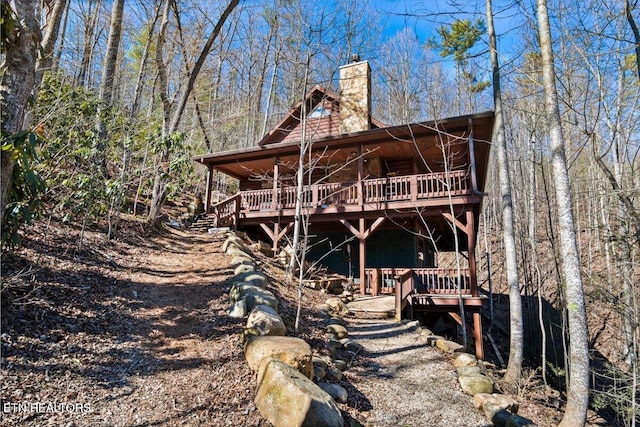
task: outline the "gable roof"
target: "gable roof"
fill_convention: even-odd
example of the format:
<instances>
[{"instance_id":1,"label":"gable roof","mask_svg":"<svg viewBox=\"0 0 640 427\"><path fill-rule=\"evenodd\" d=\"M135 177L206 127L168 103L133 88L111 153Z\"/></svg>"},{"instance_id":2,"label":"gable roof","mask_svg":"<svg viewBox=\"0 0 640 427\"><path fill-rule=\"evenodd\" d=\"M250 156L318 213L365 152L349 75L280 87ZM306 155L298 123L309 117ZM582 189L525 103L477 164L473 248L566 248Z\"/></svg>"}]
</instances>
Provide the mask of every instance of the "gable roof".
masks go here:
<instances>
[{"instance_id":1,"label":"gable roof","mask_svg":"<svg viewBox=\"0 0 640 427\"><path fill-rule=\"evenodd\" d=\"M300 137L302 125L301 120L303 107L306 102L307 122L307 133L312 135L313 139L335 136L340 134L340 100L338 95L317 84L305 95L304 99L295 104L283 118L259 141L258 146L263 147L266 145L283 142L298 141ZM324 108L330 114L322 114L318 117L310 117L310 115L318 107ZM382 122L370 117L372 129L387 127Z\"/></svg>"}]
</instances>

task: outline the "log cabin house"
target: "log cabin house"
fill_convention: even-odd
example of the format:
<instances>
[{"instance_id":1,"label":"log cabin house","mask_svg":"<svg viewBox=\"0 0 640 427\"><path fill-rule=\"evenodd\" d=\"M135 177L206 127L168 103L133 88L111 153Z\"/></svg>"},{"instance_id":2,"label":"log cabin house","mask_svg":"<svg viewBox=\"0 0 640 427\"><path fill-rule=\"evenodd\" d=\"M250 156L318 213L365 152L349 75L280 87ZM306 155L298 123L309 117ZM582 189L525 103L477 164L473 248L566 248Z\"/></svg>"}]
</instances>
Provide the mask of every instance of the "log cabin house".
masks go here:
<instances>
[{"instance_id":1,"label":"log cabin house","mask_svg":"<svg viewBox=\"0 0 640 427\"><path fill-rule=\"evenodd\" d=\"M293 227L296 201L296 177L303 138L309 147L305 154L305 182L302 205L309 222L309 233L316 244L309 251L307 259L320 259L332 271L353 275L362 295L396 294L396 318L447 315L459 323L471 320L477 357L482 358L483 353L480 309L486 298L479 294L476 265L476 238L486 176L494 114L490 112L387 127L370 116L370 68L365 60L340 67L340 94L334 94L317 85L254 147L198 156L194 159L209 168L205 201L207 220L214 226L230 226L271 242L275 251ZM212 182L214 170L239 180L239 193L217 203L212 200ZM441 259L457 252L463 261L442 266ZM460 303L464 304L465 320L460 315Z\"/></svg>"}]
</instances>

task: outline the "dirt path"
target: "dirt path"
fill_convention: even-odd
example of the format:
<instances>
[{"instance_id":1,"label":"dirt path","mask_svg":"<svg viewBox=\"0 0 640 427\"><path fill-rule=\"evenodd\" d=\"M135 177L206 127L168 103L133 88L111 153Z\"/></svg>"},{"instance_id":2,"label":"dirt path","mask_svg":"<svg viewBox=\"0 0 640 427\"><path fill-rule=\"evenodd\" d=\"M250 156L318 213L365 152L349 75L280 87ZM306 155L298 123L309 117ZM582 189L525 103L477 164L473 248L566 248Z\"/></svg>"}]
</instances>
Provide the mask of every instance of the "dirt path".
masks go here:
<instances>
[{"instance_id":1,"label":"dirt path","mask_svg":"<svg viewBox=\"0 0 640 427\"><path fill-rule=\"evenodd\" d=\"M89 250L75 254L60 247L69 236L60 231L48 245L27 245L11 263L17 268L29 262L33 277L24 304L12 307L12 323L3 321L2 401L12 403L39 403L40 407L14 408L3 414L2 425L135 426L172 425L217 426L231 425L256 426L264 424L253 404L254 376L247 368L238 337L242 326L225 315L224 280L232 274L228 269L229 257L221 252L221 238L207 235L193 235L177 232L103 247L98 236L87 235Z\"/></svg>"},{"instance_id":2,"label":"dirt path","mask_svg":"<svg viewBox=\"0 0 640 427\"><path fill-rule=\"evenodd\" d=\"M424 339L405 324L399 324L392 320L351 319L348 325L350 336L365 348L370 363L359 369L355 375L350 375L351 382L367 397L371 407L367 417L367 425L378 427L395 426L491 426L482 414L473 407L471 398L463 393L457 383L457 377L444 353L428 345Z\"/></svg>"},{"instance_id":3,"label":"dirt path","mask_svg":"<svg viewBox=\"0 0 640 427\"><path fill-rule=\"evenodd\" d=\"M223 281L231 275L227 268L230 259L220 251L221 239L206 235L175 235L166 241L163 250L131 257L122 280L130 283L132 296L142 302L130 312L137 323L136 345L144 350L146 363L150 376L138 375L130 379L126 391L116 395L112 403L119 411L100 411L104 417L103 422L108 425L260 425L252 402L253 376L247 368L238 340L239 325L220 314L224 310ZM242 386L228 391L229 384Z\"/></svg>"}]
</instances>

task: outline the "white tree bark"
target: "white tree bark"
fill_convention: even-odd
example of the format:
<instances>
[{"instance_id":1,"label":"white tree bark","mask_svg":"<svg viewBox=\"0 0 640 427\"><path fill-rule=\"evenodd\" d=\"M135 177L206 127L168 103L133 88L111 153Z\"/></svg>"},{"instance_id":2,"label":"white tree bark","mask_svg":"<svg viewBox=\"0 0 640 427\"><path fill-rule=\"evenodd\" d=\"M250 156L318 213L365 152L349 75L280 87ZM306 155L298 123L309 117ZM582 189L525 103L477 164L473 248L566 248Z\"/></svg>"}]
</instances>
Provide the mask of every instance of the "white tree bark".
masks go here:
<instances>
[{"instance_id":1,"label":"white tree bark","mask_svg":"<svg viewBox=\"0 0 640 427\"><path fill-rule=\"evenodd\" d=\"M44 72L51 69L53 65L55 47L58 36L63 15L67 5L67 0L54 0L46 14L46 20L42 43L42 56L38 58L36 69L36 78L35 85L39 86L42 81Z\"/></svg>"},{"instance_id":2,"label":"white tree bark","mask_svg":"<svg viewBox=\"0 0 640 427\"><path fill-rule=\"evenodd\" d=\"M585 425L589 396L589 365L588 330L581 272L576 240L572 207L572 197L566 160L565 145L559 108L558 97L555 80L555 70L548 11L546 0L537 0L538 29L543 71L543 82L552 153L552 171L554 176L562 262L566 293L566 303L570 341L569 353L567 405L563 419L559 425L564 427Z\"/></svg>"},{"instance_id":3,"label":"white tree bark","mask_svg":"<svg viewBox=\"0 0 640 427\"><path fill-rule=\"evenodd\" d=\"M3 26L8 31L4 43L4 60L0 67L0 108L2 112L2 129L3 135L11 135L22 130L29 98L35 85L35 75L37 55L41 37L41 32L35 14L39 2L35 0L12 0L1 6L10 9L13 15L11 22L4 22ZM9 190L12 184L12 178L15 162L7 151L2 151L0 170L0 213L3 219Z\"/></svg>"},{"instance_id":4,"label":"white tree bark","mask_svg":"<svg viewBox=\"0 0 640 427\"><path fill-rule=\"evenodd\" d=\"M514 227L512 194L509 165L505 133L505 127L502 102L499 65L496 39L493 22L492 1L486 0L487 30L488 29L493 81L493 93L495 113L495 117L493 141L498 150L498 161L502 207L503 235L507 281L509 290L510 333L510 344L509 359L504 380L508 383L514 384L520 378L522 366L523 354L522 300L520 293Z\"/></svg>"}]
</instances>

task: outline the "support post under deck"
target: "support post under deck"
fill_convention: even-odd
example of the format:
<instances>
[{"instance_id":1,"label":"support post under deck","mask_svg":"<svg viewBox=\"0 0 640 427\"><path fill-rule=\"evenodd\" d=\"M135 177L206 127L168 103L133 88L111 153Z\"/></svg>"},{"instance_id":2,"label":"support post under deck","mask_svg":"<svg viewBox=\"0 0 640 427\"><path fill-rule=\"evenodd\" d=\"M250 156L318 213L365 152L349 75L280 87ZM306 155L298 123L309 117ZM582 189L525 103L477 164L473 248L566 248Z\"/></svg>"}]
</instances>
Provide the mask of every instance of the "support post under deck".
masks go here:
<instances>
[{"instance_id":1,"label":"support post under deck","mask_svg":"<svg viewBox=\"0 0 640 427\"><path fill-rule=\"evenodd\" d=\"M206 183L205 206L205 214L208 214L211 207L212 197L213 175L213 170L212 166L208 165L208 170Z\"/></svg>"},{"instance_id":2,"label":"support post under deck","mask_svg":"<svg viewBox=\"0 0 640 427\"><path fill-rule=\"evenodd\" d=\"M293 223L289 223L284 227L280 230L280 224L276 222L277 223L273 223L273 231L266 223L260 223L260 226L272 241L272 247L275 254L278 249L278 245L279 241L285 234L291 230Z\"/></svg>"},{"instance_id":3,"label":"support post under deck","mask_svg":"<svg viewBox=\"0 0 640 427\"><path fill-rule=\"evenodd\" d=\"M363 238L364 234L366 230L366 224L364 218L359 218L359 236L357 236L359 239L359 277L360 283L359 283L361 295L364 295L366 291L365 286L365 277L366 255L366 238Z\"/></svg>"},{"instance_id":4,"label":"support post under deck","mask_svg":"<svg viewBox=\"0 0 640 427\"><path fill-rule=\"evenodd\" d=\"M366 227L366 220L363 218L359 218L359 225L358 229L352 226L347 220L344 219L338 220L353 233L355 237L359 239L359 267L360 289L361 295L365 295L366 291L365 277L366 259L366 241L370 236L384 221L386 217L379 217L373 222L369 228ZM379 290L374 288L372 291L372 295L376 296Z\"/></svg>"}]
</instances>

